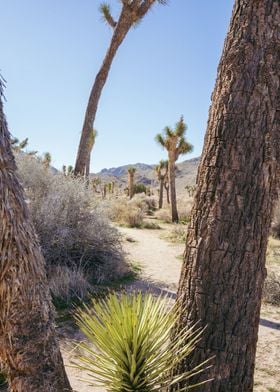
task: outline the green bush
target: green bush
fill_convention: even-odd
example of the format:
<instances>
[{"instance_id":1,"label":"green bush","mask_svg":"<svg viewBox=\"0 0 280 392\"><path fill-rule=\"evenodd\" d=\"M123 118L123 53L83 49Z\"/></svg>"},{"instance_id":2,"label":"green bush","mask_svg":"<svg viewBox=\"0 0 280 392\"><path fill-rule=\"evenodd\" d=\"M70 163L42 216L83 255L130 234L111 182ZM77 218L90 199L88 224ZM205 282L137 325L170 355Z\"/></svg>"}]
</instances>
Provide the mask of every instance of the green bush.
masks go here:
<instances>
[{"instance_id":1,"label":"green bush","mask_svg":"<svg viewBox=\"0 0 280 392\"><path fill-rule=\"evenodd\" d=\"M149 190L149 186L148 188L145 184L139 183L138 184L134 184L134 194L144 193L147 194Z\"/></svg>"},{"instance_id":2,"label":"green bush","mask_svg":"<svg viewBox=\"0 0 280 392\"><path fill-rule=\"evenodd\" d=\"M205 363L198 366L192 370L178 376L172 376L172 370L195 349L196 344L200 338L202 331L196 331L192 328L181 332L175 341L170 341L169 337L178 318L178 314L174 306L168 308L162 297L156 298L149 294L138 293L133 295L123 294L111 294L105 299L92 301L92 308L85 306L77 312L76 317L77 323L88 340L80 344L80 353L76 357L76 367L86 371L90 378L88 382L93 386L103 386L110 392L129 391L138 391L147 392L163 390L168 387L181 381L190 379L194 373L202 372ZM190 386L180 390L189 390Z\"/></svg>"}]
</instances>

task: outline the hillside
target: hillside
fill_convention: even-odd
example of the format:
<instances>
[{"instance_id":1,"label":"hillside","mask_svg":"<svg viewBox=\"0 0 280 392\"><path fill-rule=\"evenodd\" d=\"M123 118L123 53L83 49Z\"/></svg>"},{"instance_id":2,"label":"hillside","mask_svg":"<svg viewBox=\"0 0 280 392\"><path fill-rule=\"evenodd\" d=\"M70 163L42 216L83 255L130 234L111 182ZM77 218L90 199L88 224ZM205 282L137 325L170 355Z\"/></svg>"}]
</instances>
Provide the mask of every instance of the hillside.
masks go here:
<instances>
[{"instance_id":1,"label":"hillside","mask_svg":"<svg viewBox=\"0 0 280 392\"><path fill-rule=\"evenodd\" d=\"M104 169L97 173L92 174L92 176L100 178L104 183L114 181L117 186L124 188L127 184L127 171L129 167L136 167L135 179L136 183L142 183L151 187L156 188L158 184L154 169L156 165L150 165L142 163L138 163L134 164L126 165L114 168ZM189 159L177 164L177 172L176 177L177 191L179 196L184 193L185 185L195 185L197 170L200 158L198 156L197 158Z\"/></svg>"}]
</instances>

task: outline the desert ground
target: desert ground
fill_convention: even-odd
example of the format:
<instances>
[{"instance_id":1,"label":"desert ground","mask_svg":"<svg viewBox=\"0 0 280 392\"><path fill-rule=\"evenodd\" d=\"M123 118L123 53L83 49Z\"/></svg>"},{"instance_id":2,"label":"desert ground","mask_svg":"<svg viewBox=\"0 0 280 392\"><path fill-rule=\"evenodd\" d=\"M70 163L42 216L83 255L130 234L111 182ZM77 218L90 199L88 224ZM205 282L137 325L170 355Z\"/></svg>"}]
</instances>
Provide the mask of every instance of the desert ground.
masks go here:
<instances>
[{"instance_id":1,"label":"desert ground","mask_svg":"<svg viewBox=\"0 0 280 392\"><path fill-rule=\"evenodd\" d=\"M184 243L170 242L168 239L173 226L168 224L160 224L161 230L156 230L129 228L120 227L119 229L123 235L124 249L131 263L137 266L140 270L137 279L126 287L127 290L151 290L156 295L162 292L168 293L175 298L177 285L179 278L184 248ZM256 363L255 380L254 392L280 392L280 311L279 307L263 304L259 329L259 336ZM62 339L62 348L64 358L71 384L76 392L105 391L105 389L93 387L79 379L87 378L87 375L76 369L69 367L72 355L64 339ZM280 241L273 241L274 249L280 248ZM269 263L268 268L277 269L277 263ZM81 339L81 335L76 331L77 337Z\"/></svg>"}]
</instances>

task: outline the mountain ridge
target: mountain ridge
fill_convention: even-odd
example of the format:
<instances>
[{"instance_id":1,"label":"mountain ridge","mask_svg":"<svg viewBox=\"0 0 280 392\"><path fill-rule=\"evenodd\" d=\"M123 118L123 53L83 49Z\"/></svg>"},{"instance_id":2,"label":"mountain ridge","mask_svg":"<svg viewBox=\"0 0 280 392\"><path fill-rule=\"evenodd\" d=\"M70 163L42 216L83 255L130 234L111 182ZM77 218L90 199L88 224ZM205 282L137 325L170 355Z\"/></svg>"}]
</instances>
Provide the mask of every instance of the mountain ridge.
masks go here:
<instances>
[{"instance_id":1,"label":"mountain ridge","mask_svg":"<svg viewBox=\"0 0 280 392\"><path fill-rule=\"evenodd\" d=\"M127 171L129 167L136 167L135 178L135 183L142 183L148 186L154 187L158 187L158 182L157 177L155 172L155 168L156 164L147 164L137 162L139 163L123 165L118 167L106 168L97 173L93 173L90 175L94 177L98 177L104 182L115 182L122 186L126 185L128 176ZM184 161L177 164L176 179L176 186L178 194L185 193L185 189L186 185L194 185L196 182L196 178L198 166L200 161L200 157L196 157Z\"/></svg>"}]
</instances>

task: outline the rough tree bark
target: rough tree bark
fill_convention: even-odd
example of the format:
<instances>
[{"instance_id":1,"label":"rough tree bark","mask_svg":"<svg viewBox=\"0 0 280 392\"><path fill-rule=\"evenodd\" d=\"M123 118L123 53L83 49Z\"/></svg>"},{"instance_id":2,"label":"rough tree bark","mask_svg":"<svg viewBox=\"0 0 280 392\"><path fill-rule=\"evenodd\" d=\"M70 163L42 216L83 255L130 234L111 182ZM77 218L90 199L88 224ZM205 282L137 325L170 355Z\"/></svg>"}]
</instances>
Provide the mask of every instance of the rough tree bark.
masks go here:
<instances>
[{"instance_id":1,"label":"rough tree bark","mask_svg":"<svg viewBox=\"0 0 280 392\"><path fill-rule=\"evenodd\" d=\"M197 322L207 327L202 340L188 362L181 365L177 371L181 372L214 355L213 366L207 373L196 377L192 382L214 377L213 381L196 390L206 392L249 392L253 390L253 379L262 289L266 274L265 257L274 201L277 193L280 156L280 68L280 0L236 0L230 26L218 71L201 162L199 168L195 201L192 211L177 299L181 315L178 329Z\"/></svg>"},{"instance_id":2,"label":"rough tree bark","mask_svg":"<svg viewBox=\"0 0 280 392\"><path fill-rule=\"evenodd\" d=\"M175 171L175 163L176 159L174 150L172 150L168 152L168 176L169 180L170 198L171 210L172 222L177 223L178 223L179 219L177 208L176 191L176 183L175 176L176 178Z\"/></svg>"},{"instance_id":3,"label":"rough tree bark","mask_svg":"<svg viewBox=\"0 0 280 392\"><path fill-rule=\"evenodd\" d=\"M166 194L167 204L170 204L169 193L169 181L168 178L166 182L164 182L164 186L166 191Z\"/></svg>"},{"instance_id":4,"label":"rough tree bark","mask_svg":"<svg viewBox=\"0 0 280 392\"><path fill-rule=\"evenodd\" d=\"M9 392L64 392L72 390L66 375L55 332L51 302L46 277L44 261L33 226L31 225L22 188L16 176L16 165L11 150L10 137L3 112L2 97L2 85L0 79L0 216L1 222L0 231L0 336L1 358L8 369Z\"/></svg>"},{"instance_id":5,"label":"rough tree bark","mask_svg":"<svg viewBox=\"0 0 280 392\"><path fill-rule=\"evenodd\" d=\"M112 63L117 51L131 27L137 22L141 20L157 0L134 0L132 1L122 1L122 9L118 21L116 22L112 19L108 23L114 30L110 45L100 69L95 79L89 98L84 120L77 156L74 171L74 175L83 175L90 163L90 155L88 155L87 144L90 139L90 134L94 124L97 108L102 91L107 79Z\"/></svg>"},{"instance_id":6,"label":"rough tree bark","mask_svg":"<svg viewBox=\"0 0 280 392\"><path fill-rule=\"evenodd\" d=\"M157 208L161 209L163 205L163 195L164 181L164 177L160 175L159 176L159 207Z\"/></svg>"},{"instance_id":7,"label":"rough tree bark","mask_svg":"<svg viewBox=\"0 0 280 392\"><path fill-rule=\"evenodd\" d=\"M128 191L129 199L133 199L132 198L134 195L134 180L135 170L134 168L130 168L129 170L128 168Z\"/></svg>"}]
</instances>

